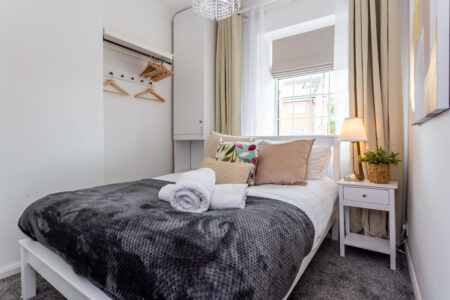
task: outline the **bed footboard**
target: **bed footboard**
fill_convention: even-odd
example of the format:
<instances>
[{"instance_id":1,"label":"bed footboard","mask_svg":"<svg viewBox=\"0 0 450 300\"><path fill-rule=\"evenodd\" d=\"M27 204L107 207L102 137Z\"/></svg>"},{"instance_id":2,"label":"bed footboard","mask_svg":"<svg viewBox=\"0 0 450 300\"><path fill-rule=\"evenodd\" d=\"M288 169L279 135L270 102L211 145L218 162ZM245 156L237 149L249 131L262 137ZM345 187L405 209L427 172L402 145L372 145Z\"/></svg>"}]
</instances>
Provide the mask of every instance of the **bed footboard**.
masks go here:
<instances>
[{"instance_id":1,"label":"bed footboard","mask_svg":"<svg viewBox=\"0 0 450 300\"><path fill-rule=\"evenodd\" d=\"M26 300L30 299L36 296L36 273L35 271L28 262L29 253L25 247L21 243L21 299Z\"/></svg>"},{"instance_id":2,"label":"bed footboard","mask_svg":"<svg viewBox=\"0 0 450 300\"><path fill-rule=\"evenodd\" d=\"M19 241L21 249L21 299L28 300L36 295L36 271L44 278L56 289L64 296L68 299L79 299L106 300L110 298L86 279L75 274L71 267L61 258L50 250L46 248L39 243L27 238Z\"/></svg>"}]
</instances>

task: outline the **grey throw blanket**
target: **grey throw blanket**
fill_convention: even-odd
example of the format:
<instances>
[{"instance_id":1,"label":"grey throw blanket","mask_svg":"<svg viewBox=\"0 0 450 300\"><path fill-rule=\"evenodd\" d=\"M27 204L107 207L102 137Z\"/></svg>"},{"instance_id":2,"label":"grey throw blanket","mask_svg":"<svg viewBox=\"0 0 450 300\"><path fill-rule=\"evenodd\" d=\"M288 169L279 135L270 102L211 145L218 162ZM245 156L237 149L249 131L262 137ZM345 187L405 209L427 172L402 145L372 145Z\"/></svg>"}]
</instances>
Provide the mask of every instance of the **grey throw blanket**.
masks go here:
<instances>
[{"instance_id":1,"label":"grey throw blanket","mask_svg":"<svg viewBox=\"0 0 450 300\"><path fill-rule=\"evenodd\" d=\"M25 234L57 253L71 265L76 273L89 279L92 283L114 299L280 299L285 296L294 280L303 259L311 250L314 237L313 224L303 211L292 205L272 199L248 197L246 209L214 211L198 214L178 212L172 209L168 203L158 200L157 194L160 188L169 182L148 179L134 182L117 184L76 191L50 195L32 203L20 217L19 226Z\"/></svg>"}]
</instances>

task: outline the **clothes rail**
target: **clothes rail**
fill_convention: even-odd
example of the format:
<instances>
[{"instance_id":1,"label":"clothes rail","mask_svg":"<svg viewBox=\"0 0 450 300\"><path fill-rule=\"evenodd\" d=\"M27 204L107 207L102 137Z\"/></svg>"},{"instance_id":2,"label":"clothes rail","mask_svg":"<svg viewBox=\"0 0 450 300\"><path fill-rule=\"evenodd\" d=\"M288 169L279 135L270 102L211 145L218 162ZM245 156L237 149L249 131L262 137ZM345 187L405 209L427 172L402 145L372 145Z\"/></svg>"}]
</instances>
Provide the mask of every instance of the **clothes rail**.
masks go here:
<instances>
[{"instance_id":1,"label":"clothes rail","mask_svg":"<svg viewBox=\"0 0 450 300\"><path fill-rule=\"evenodd\" d=\"M106 38L104 34L103 36L103 41L111 44L122 48L132 52L137 53L144 56L151 58L153 60L157 61L161 63L165 63L169 65L172 65L172 62L169 61L146 53L144 53L138 50L133 49L124 45L117 43Z\"/></svg>"}]
</instances>

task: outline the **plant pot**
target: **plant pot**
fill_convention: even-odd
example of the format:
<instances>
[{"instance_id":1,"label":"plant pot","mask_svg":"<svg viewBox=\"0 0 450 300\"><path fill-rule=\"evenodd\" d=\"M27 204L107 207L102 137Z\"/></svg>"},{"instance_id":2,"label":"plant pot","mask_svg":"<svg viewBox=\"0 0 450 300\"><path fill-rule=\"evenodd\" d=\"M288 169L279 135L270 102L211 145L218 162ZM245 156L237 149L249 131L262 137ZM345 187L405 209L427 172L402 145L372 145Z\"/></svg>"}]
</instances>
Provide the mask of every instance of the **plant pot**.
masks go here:
<instances>
[{"instance_id":1,"label":"plant pot","mask_svg":"<svg viewBox=\"0 0 450 300\"><path fill-rule=\"evenodd\" d=\"M389 164L370 164L369 162L368 167L368 178L370 182L378 184L389 183L390 179L389 168Z\"/></svg>"}]
</instances>

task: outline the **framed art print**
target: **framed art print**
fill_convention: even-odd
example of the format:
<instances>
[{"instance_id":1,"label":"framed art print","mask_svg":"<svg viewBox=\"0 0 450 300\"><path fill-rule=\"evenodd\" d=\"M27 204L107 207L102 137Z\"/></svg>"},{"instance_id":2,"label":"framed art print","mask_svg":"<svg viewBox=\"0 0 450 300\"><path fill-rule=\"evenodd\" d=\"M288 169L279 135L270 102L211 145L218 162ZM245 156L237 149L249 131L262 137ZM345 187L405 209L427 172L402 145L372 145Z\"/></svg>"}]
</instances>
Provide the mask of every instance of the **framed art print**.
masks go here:
<instances>
[{"instance_id":1,"label":"framed art print","mask_svg":"<svg viewBox=\"0 0 450 300\"><path fill-rule=\"evenodd\" d=\"M410 47L410 104L415 116L414 124L421 124L432 118L450 107L449 85L450 51L449 53L450 33L450 6L448 0L412 0L410 29L411 34Z\"/></svg>"}]
</instances>

